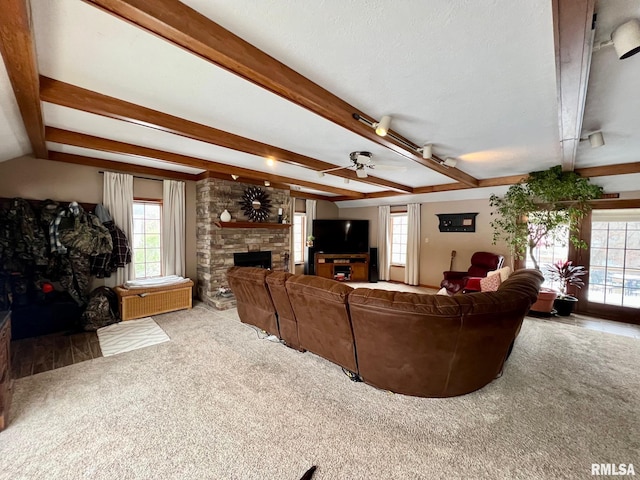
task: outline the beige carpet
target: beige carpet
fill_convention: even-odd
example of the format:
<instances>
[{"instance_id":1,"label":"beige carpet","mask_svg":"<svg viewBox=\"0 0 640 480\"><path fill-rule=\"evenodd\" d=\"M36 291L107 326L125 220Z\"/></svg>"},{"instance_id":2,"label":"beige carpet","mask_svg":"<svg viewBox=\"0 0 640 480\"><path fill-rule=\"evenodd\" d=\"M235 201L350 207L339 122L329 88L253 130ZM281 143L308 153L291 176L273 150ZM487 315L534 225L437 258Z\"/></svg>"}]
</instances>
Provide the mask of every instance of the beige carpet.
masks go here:
<instances>
[{"instance_id":1,"label":"beige carpet","mask_svg":"<svg viewBox=\"0 0 640 480\"><path fill-rule=\"evenodd\" d=\"M97 359L17 380L8 429L0 434L0 479L297 479L313 464L319 465L314 479L590 479L591 463L631 463L640 468L640 344L639 340L548 322L527 319L503 376L476 393L452 399L425 399L394 395L347 379L338 367L310 353L300 353L259 337L254 330L238 322L235 310L217 314L200 308L154 317L173 341L115 356Z\"/></svg>"}]
</instances>

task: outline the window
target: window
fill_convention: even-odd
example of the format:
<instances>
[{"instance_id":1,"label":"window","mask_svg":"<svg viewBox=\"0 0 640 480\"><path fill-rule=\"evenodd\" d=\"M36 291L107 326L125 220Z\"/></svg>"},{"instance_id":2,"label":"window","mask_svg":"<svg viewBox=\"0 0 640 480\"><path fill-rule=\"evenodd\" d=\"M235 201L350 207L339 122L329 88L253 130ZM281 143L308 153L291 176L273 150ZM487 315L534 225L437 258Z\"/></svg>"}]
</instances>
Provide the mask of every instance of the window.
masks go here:
<instances>
[{"instance_id":1,"label":"window","mask_svg":"<svg viewBox=\"0 0 640 480\"><path fill-rule=\"evenodd\" d=\"M294 263L304 263L304 256L306 233L306 213L294 213L293 236Z\"/></svg>"},{"instance_id":2,"label":"window","mask_svg":"<svg viewBox=\"0 0 640 480\"><path fill-rule=\"evenodd\" d=\"M133 239L133 258L135 274L135 279L162 276L161 259L161 214L162 206L160 202L144 201L134 201L133 208L133 220L134 224Z\"/></svg>"},{"instance_id":3,"label":"window","mask_svg":"<svg viewBox=\"0 0 640 480\"><path fill-rule=\"evenodd\" d=\"M408 236L408 216L405 212L400 214L391 214L391 236L392 240L391 247L391 264L402 266L406 265L407 240Z\"/></svg>"},{"instance_id":4,"label":"window","mask_svg":"<svg viewBox=\"0 0 640 480\"><path fill-rule=\"evenodd\" d=\"M592 214L592 224L591 233L588 301L593 302L628 307L640 308L640 209L633 209L621 210L613 209L609 210L594 210Z\"/></svg>"}]
</instances>

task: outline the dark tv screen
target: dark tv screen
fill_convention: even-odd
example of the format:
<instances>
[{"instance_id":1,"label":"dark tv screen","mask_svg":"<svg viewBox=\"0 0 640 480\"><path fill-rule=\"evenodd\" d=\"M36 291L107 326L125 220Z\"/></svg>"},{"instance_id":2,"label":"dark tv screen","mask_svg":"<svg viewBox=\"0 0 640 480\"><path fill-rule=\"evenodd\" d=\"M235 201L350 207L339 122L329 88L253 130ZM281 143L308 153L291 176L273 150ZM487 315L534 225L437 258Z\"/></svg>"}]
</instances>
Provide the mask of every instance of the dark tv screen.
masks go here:
<instances>
[{"instance_id":1,"label":"dark tv screen","mask_svg":"<svg viewBox=\"0 0 640 480\"><path fill-rule=\"evenodd\" d=\"M314 246L317 252L332 253L368 253L369 249L369 220L313 220L313 226Z\"/></svg>"}]
</instances>

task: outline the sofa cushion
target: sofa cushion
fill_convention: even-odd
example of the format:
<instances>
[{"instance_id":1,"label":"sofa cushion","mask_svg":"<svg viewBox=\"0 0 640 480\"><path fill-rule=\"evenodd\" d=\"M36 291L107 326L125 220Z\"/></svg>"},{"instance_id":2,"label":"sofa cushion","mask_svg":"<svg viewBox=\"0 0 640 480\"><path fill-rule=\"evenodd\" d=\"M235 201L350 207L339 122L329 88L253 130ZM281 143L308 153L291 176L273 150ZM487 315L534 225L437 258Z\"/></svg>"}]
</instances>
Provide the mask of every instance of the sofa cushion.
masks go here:
<instances>
[{"instance_id":1,"label":"sofa cushion","mask_svg":"<svg viewBox=\"0 0 640 480\"><path fill-rule=\"evenodd\" d=\"M496 270L494 270L487 273L487 277L488 276L499 274L501 278L501 282L503 282L507 280L511 274L512 272L511 267L507 266Z\"/></svg>"},{"instance_id":2,"label":"sofa cushion","mask_svg":"<svg viewBox=\"0 0 640 480\"><path fill-rule=\"evenodd\" d=\"M484 278L480 279L480 290L483 292L497 291L501 283L501 277L498 273L493 275L490 275Z\"/></svg>"},{"instance_id":3,"label":"sofa cushion","mask_svg":"<svg viewBox=\"0 0 640 480\"><path fill-rule=\"evenodd\" d=\"M242 322L256 326L265 331L279 336L279 332L276 315L276 310L267 287L266 278L271 272L270 270L252 267L231 267L227 272L227 278L231 289L236 299L238 314Z\"/></svg>"},{"instance_id":4,"label":"sofa cushion","mask_svg":"<svg viewBox=\"0 0 640 480\"><path fill-rule=\"evenodd\" d=\"M286 280L286 288L297 323L300 348L308 350L352 371L357 373L357 367L352 329L348 310L347 299L353 288L343 283L320 277L308 275L295 275Z\"/></svg>"},{"instance_id":5,"label":"sofa cushion","mask_svg":"<svg viewBox=\"0 0 640 480\"><path fill-rule=\"evenodd\" d=\"M274 272L266 277L266 282L278 315L278 324L281 337L289 347L296 349L301 350L299 343L296 318L286 290L286 281L294 275L287 272Z\"/></svg>"}]
</instances>

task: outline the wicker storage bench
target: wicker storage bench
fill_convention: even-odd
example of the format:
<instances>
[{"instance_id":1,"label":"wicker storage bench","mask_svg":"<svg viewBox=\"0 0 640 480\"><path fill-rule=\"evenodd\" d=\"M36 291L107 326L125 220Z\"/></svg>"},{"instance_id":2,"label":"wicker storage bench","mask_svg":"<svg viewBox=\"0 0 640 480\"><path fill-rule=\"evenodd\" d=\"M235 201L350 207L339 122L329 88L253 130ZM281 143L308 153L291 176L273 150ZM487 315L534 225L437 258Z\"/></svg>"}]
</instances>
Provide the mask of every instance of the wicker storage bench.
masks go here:
<instances>
[{"instance_id":1,"label":"wicker storage bench","mask_svg":"<svg viewBox=\"0 0 640 480\"><path fill-rule=\"evenodd\" d=\"M122 320L130 320L173 311L192 308L192 293L193 281L189 281L167 286L143 288L126 288L119 286L114 289L119 299L120 312Z\"/></svg>"}]
</instances>

